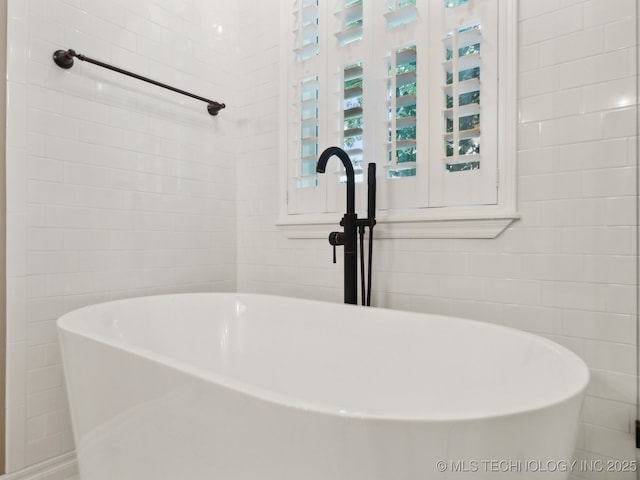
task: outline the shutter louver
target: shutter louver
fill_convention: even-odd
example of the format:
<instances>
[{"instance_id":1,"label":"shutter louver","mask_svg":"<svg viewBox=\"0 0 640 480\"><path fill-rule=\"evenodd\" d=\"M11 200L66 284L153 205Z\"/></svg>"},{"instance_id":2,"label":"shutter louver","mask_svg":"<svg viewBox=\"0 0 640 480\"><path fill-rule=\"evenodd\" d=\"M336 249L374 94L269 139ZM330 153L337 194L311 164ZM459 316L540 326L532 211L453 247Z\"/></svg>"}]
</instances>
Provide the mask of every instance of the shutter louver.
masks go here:
<instances>
[{"instance_id":1,"label":"shutter louver","mask_svg":"<svg viewBox=\"0 0 640 480\"><path fill-rule=\"evenodd\" d=\"M318 0L299 0L298 8L294 9L296 17L296 27L295 31L297 48L295 50L298 60L302 61L318 55L319 49L319 44L318 19L319 15L318 8Z\"/></svg>"},{"instance_id":2,"label":"shutter louver","mask_svg":"<svg viewBox=\"0 0 640 480\"><path fill-rule=\"evenodd\" d=\"M445 6L447 8L453 8L455 7L463 4L469 2L469 0L444 0Z\"/></svg>"},{"instance_id":3,"label":"shutter louver","mask_svg":"<svg viewBox=\"0 0 640 480\"><path fill-rule=\"evenodd\" d=\"M343 8L335 14L340 20L339 30L335 35L338 40L339 45L343 46L352 42L362 39L363 33L363 0L342 0Z\"/></svg>"},{"instance_id":4,"label":"shutter louver","mask_svg":"<svg viewBox=\"0 0 640 480\"><path fill-rule=\"evenodd\" d=\"M418 12L416 6L416 0L387 0L387 7L388 11L385 15L388 30L391 30L403 25L413 22L417 19Z\"/></svg>"}]
</instances>

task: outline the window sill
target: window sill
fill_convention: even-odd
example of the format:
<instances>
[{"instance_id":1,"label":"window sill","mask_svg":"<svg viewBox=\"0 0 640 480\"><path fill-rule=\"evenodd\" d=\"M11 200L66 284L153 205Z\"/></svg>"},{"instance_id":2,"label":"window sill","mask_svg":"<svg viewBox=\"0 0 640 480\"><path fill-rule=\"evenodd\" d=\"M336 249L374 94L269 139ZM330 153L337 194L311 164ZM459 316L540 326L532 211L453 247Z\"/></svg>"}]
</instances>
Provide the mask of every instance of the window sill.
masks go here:
<instances>
[{"instance_id":1,"label":"window sill","mask_svg":"<svg viewBox=\"0 0 640 480\"><path fill-rule=\"evenodd\" d=\"M396 211L391 214L387 212L380 212L377 216L377 224L374 230L376 239L416 239L443 238L490 239L498 237L509 225L520 218L519 214L515 212L506 213L498 211L478 211L467 213L459 212L455 214L438 208L436 212L413 212L401 213ZM276 224L286 237L292 239L318 239L327 238L330 231L342 229L339 224L342 213L325 214L290 215L279 220ZM359 216L365 217L366 213Z\"/></svg>"}]
</instances>

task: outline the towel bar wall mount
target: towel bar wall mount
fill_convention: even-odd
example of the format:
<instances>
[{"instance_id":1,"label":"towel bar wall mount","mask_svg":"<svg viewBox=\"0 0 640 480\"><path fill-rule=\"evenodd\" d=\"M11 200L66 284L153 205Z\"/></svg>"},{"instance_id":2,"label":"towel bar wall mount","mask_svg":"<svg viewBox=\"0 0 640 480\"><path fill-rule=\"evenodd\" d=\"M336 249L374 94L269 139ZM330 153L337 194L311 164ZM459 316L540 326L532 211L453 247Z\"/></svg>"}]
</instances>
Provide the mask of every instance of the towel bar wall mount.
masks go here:
<instances>
[{"instance_id":1,"label":"towel bar wall mount","mask_svg":"<svg viewBox=\"0 0 640 480\"><path fill-rule=\"evenodd\" d=\"M185 91L157 81L99 61L78 53L72 49L66 50L58 50L54 52L53 57L54 62L60 67L64 69L70 69L74 64L74 58L120 73L155 85L207 103L207 110L209 114L215 116L222 109L227 106L223 103L217 102Z\"/></svg>"}]
</instances>

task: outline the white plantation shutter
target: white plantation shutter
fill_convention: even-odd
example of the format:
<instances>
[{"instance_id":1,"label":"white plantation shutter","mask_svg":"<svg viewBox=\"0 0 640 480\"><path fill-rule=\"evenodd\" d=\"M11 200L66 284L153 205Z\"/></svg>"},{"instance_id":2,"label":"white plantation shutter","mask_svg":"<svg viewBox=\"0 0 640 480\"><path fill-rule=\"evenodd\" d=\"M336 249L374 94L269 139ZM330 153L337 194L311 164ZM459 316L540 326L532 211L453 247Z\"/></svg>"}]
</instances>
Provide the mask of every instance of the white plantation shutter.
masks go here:
<instances>
[{"instance_id":1,"label":"white plantation shutter","mask_svg":"<svg viewBox=\"0 0 640 480\"><path fill-rule=\"evenodd\" d=\"M441 23L445 29L439 39L433 35L431 40L438 48L438 54L442 67L438 75L443 94L438 100L438 107L431 111L431 121L441 127L440 138L430 145L430 188L428 205L432 207L497 204L498 119L497 115L498 95L498 18L497 1L460 0L447 2L453 6L443 9Z\"/></svg>"},{"instance_id":2,"label":"white plantation shutter","mask_svg":"<svg viewBox=\"0 0 640 480\"><path fill-rule=\"evenodd\" d=\"M313 212L324 212L326 204L326 190L318 187L318 177L315 171L315 167L320 151L326 144L326 124L325 99L327 95L326 82L326 50L321 43L326 34L326 23L322 21L326 16L326 3L315 0L287 0L288 21L286 36L290 43L286 46L288 88L286 92L287 118L286 126L287 132L286 152L287 164L287 214L297 214Z\"/></svg>"},{"instance_id":3,"label":"white plantation shutter","mask_svg":"<svg viewBox=\"0 0 640 480\"><path fill-rule=\"evenodd\" d=\"M378 166L378 208L382 211L414 209L426 206L428 177L426 149L429 141L428 111L430 100L430 86L427 78L430 64L428 44L429 20L429 2L415 2L404 0L376 1L375 23L376 33L373 44L374 56L378 61L375 66L376 90L375 151L375 161Z\"/></svg>"},{"instance_id":4,"label":"white plantation shutter","mask_svg":"<svg viewBox=\"0 0 640 480\"><path fill-rule=\"evenodd\" d=\"M396 213L441 211L440 207L486 206L498 204L499 144L498 114L499 30L499 0L336 0L332 2L313 0L282 0L290 14L286 37L291 40L286 53L288 86L286 92L287 132L285 141L287 188L286 215L321 214L344 211L344 174L338 159L330 161L325 175L316 175L315 166L319 154L329 146L340 146L348 152L354 163L357 183L366 182L366 164L374 161L378 166L378 208L392 219ZM356 205L362 211L366 206L366 188L358 187Z\"/></svg>"},{"instance_id":5,"label":"white plantation shutter","mask_svg":"<svg viewBox=\"0 0 640 480\"><path fill-rule=\"evenodd\" d=\"M334 112L329 115L328 132L330 144L323 146L339 146L348 152L353 163L357 182L364 181L363 166L373 160L374 150L370 136L365 134L373 112L374 100L368 91L373 83L371 67L373 63L371 45L373 31L371 24L373 3L369 0L339 0L340 9L334 13L329 29L332 34L328 40L329 106ZM345 208L346 188L344 170L338 159L332 159L327 168L328 175L321 180L327 182L327 212L342 212ZM361 197L363 192L358 190L357 207L362 208L365 204Z\"/></svg>"},{"instance_id":6,"label":"white plantation shutter","mask_svg":"<svg viewBox=\"0 0 640 480\"><path fill-rule=\"evenodd\" d=\"M427 182L424 167L418 167L418 135L426 125L422 124L418 126L419 115L426 111L426 82L418 82L418 67L423 64L418 55L418 46L414 45L391 50L387 58L387 84L386 107L387 115L384 135L386 139L385 157L379 176L379 184L382 188L379 203L381 209L407 208L421 206L425 200L420 195L420 185Z\"/></svg>"}]
</instances>

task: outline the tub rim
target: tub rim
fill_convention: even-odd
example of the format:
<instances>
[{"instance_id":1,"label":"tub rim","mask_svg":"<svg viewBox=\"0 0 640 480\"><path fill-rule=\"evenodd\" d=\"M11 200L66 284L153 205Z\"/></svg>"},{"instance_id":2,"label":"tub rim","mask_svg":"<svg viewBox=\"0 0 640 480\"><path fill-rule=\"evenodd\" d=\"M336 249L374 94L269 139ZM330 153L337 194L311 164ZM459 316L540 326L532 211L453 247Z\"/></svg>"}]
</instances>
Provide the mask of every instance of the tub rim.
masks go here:
<instances>
[{"instance_id":1,"label":"tub rim","mask_svg":"<svg viewBox=\"0 0 640 480\"><path fill-rule=\"evenodd\" d=\"M360 306L333 303L324 301L258 293L202 292L156 294L124 298L97 303L78 308L61 315L56 322L59 339L65 333L76 335L139 357L148 359L189 376L210 382L227 389L284 407L308 412L363 420L432 423L465 421L486 421L537 412L564 404L584 395L590 381L590 371L583 359L570 349L543 336L508 326L454 316L404 311L378 307L367 307L387 311L394 311L414 317L427 315L434 317L454 319L463 323L469 322L474 324L530 339L560 354L583 378L576 380L576 386L563 394L530 407L510 408L500 412L482 415L461 413L455 416L429 416L428 411L421 415L404 415L400 409L394 412L376 412L369 409L360 410L343 408L339 406L286 395L214 372L124 341L119 342L74 325L77 317L91 311L105 308L112 304L122 304L147 301L157 298L204 296L232 297L236 302L241 298L258 297L300 301L351 308L361 308Z\"/></svg>"}]
</instances>

